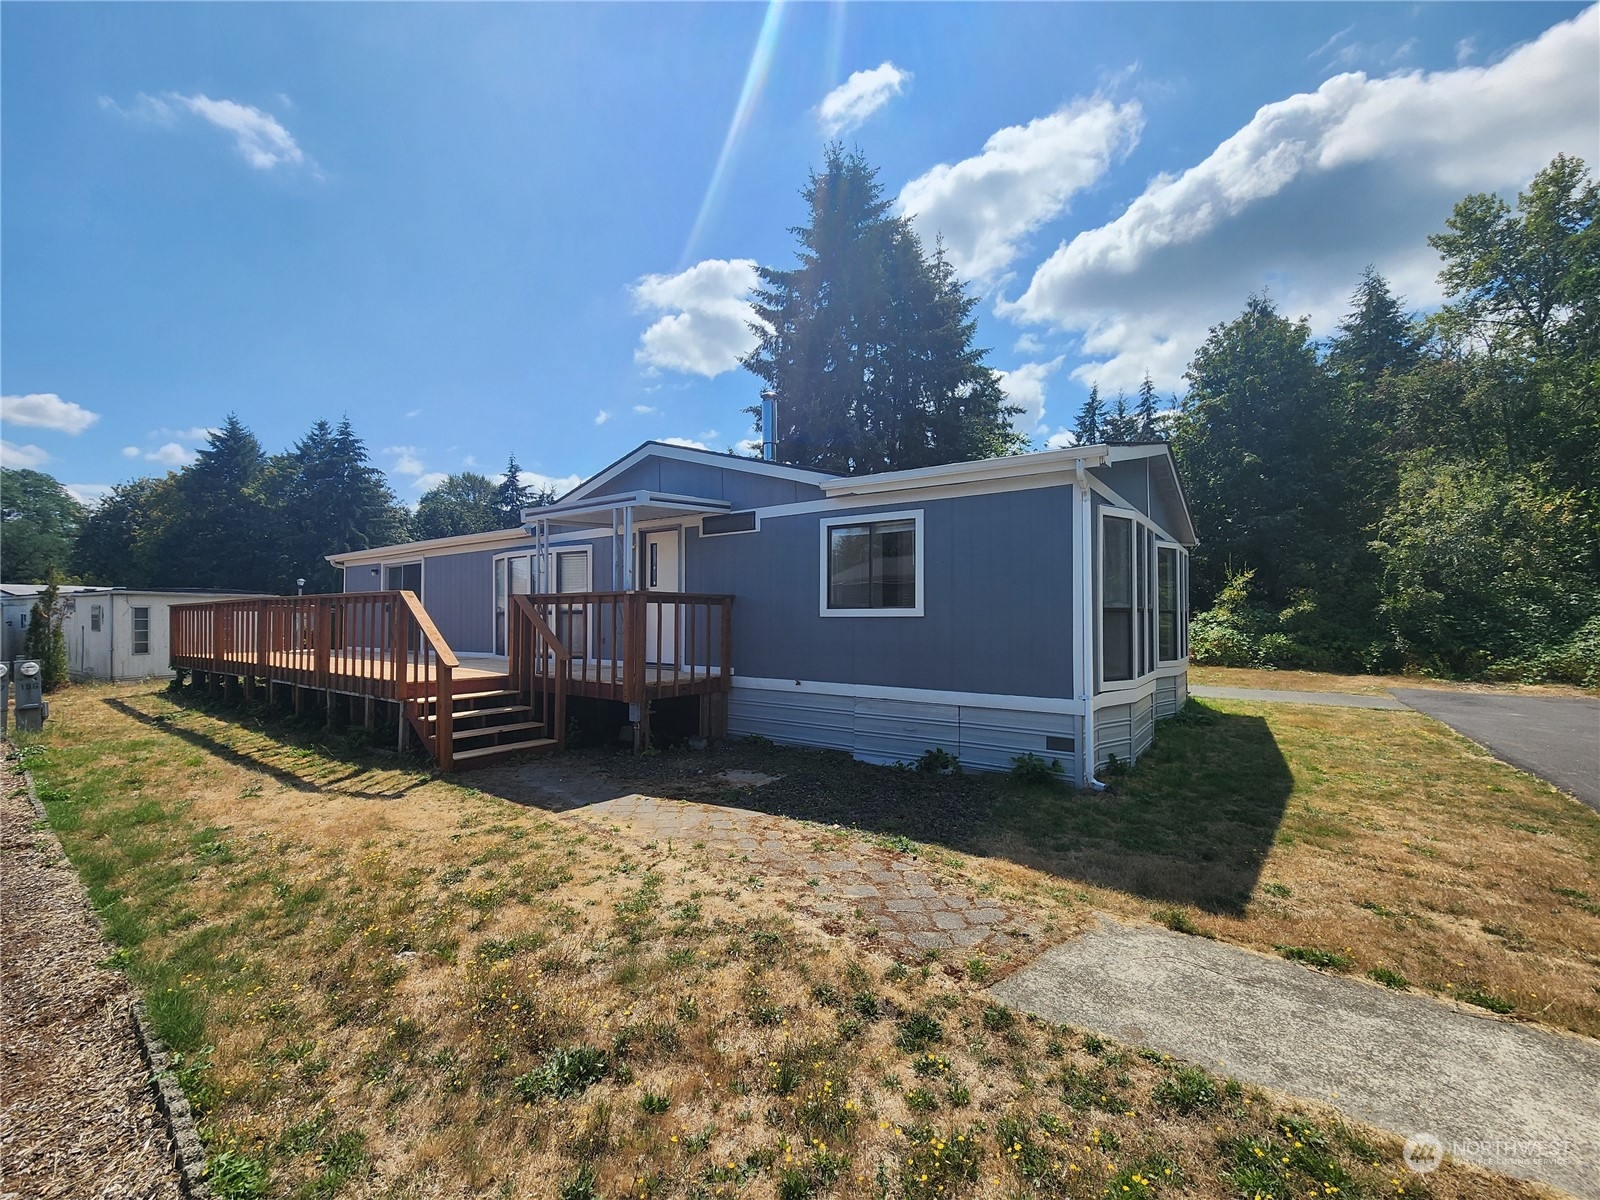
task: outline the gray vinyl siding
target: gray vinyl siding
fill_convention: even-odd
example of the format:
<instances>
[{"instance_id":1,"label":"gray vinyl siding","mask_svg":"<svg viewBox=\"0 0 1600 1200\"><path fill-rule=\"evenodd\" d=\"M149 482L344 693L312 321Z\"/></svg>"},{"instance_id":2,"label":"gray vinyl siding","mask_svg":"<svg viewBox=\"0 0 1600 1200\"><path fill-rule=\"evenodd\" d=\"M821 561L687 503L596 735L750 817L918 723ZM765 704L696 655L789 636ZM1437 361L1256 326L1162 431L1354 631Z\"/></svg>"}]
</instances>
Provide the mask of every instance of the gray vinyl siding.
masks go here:
<instances>
[{"instance_id":1,"label":"gray vinyl siding","mask_svg":"<svg viewBox=\"0 0 1600 1200\"><path fill-rule=\"evenodd\" d=\"M750 471L661 457L648 457L606 484L606 495L629 495L642 491L726 501L736 510L773 506L820 499L823 493L817 485L794 480L781 479ZM592 497L590 502L601 503L604 497Z\"/></svg>"},{"instance_id":2,"label":"gray vinyl siding","mask_svg":"<svg viewBox=\"0 0 1600 1200\"><path fill-rule=\"evenodd\" d=\"M1113 753L1123 764L1132 763L1149 748L1153 740L1155 715L1155 693L1149 692L1125 704L1113 704L1095 709L1095 765L1097 769L1105 764Z\"/></svg>"},{"instance_id":3,"label":"gray vinyl siding","mask_svg":"<svg viewBox=\"0 0 1600 1200\"><path fill-rule=\"evenodd\" d=\"M1187 699L1187 673L1183 672L1170 676L1158 677L1155 698L1155 717L1159 720L1175 715L1184 705Z\"/></svg>"},{"instance_id":4,"label":"gray vinyl siding","mask_svg":"<svg viewBox=\"0 0 1600 1200\"><path fill-rule=\"evenodd\" d=\"M733 654L737 675L1018 696L1069 697L1073 694L1071 645L1072 491L1062 487L763 518L758 533L703 539L691 530L686 537L687 586L689 591L733 593ZM824 518L917 510L923 512L923 616L824 617L819 613L821 524Z\"/></svg>"},{"instance_id":5,"label":"gray vinyl siding","mask_svg":"<svg viewBox=\"0 0 1600 1200\"><path fill-rule=\"evenodd\" d=\"M1062 747L1061 738L1076 746L1081 722L1079 716L995 708L979 704L953 704L899 699L859 697L820 690L787 691L741 686L736 679L729 700L729 733L734 736L762 736L781 743L840 750L864 761L881 764L916 761L927 750L940 749L955 755L966 770L1007 771L1016 757L1028 752L1059 761L1070 778L1076 771L1076 754Z\"/></svg>"},{"instance_id":6,"label":"gray vinyl siding","mask_svg":"<svg viewBox=\"0 0 1600 1200\"><path fill-rule=\"evenodd\" d=\"M356 565L343 568L343 592L350 593L372 592L382 590L382 570L378 567L375 575L373 565Z\"/></svg>"}]
</instances>

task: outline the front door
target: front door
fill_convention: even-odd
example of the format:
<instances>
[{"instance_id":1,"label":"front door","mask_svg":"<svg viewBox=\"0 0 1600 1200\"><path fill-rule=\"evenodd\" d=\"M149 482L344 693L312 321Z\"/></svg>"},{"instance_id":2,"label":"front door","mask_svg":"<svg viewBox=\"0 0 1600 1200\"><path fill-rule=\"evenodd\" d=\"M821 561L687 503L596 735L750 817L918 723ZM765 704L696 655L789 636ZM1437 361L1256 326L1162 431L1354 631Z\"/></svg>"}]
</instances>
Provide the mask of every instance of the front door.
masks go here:
<instances>
[{"instance_id":1,"label":"front door","mask_svg":"<svg viewBox=\"0 0 1600 1200\"><path fill-rule=\"evenodd\" d=\"M642 565L641 576L646 592L678 592L682 590L680 583L680 530L673 529L644 534L641 549ZM650 663L673 663L676 658L676 606L668 604L659 606L646 606L646 657Z\"/></svg>"}]
</instances>

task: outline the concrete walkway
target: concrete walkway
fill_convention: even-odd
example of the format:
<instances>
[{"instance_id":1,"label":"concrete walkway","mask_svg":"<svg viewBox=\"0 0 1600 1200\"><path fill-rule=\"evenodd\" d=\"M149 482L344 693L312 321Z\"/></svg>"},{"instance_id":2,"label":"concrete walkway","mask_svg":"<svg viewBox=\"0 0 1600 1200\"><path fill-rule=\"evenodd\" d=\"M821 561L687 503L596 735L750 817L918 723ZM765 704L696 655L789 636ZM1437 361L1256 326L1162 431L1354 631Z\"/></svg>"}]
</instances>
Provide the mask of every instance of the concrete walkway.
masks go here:
<instances>
[{"instance_id":1,"label":"concrete walkway","mask_svg":"<svg viewBox=\"0 0 1600 1200\"><path fill-rule=\"evenodd\" d=\"M1082 939L1050 950L991 990L1000 1001L1047 1018L1162 1051L1250 1083L1317 1100L1402 1136L1432 1133L1453 1157L1472 1161L1510 1175L1541 1180L1585 1198L1600 1198L1600 1043L1476 1015L1421 996L1396 993L1212 941L1151 929L1126 927L1102 918L1099 928Z\"/></svg>"},{"instance_id":2,"label":"concrete walkway","mask_svg":"<svg viewBox=\"0 0 1600 1200\"><path fill-rule=\"evenodd\" d=\"M1387 710L1406 710L1407 705L1388 696L1335 692L1301 691L1191 685L1188 690L1190 695L1200 698L1226 699L1283 703L1291 703Z\"/></svg>"},{"instance_id":3,"label":"concrete walkway","mask_svg":"<svg viewBox=\"0 0 1600 1200\"><path fill-rule=\"evenodd\" d=\"M1393 694L1413 708L1443 722L1479 744L1504 761L1535 774L1600 812L1600 701L1585 698L1461 692L1432 689L1391 689Z\"/></svg>"}]
</instances>

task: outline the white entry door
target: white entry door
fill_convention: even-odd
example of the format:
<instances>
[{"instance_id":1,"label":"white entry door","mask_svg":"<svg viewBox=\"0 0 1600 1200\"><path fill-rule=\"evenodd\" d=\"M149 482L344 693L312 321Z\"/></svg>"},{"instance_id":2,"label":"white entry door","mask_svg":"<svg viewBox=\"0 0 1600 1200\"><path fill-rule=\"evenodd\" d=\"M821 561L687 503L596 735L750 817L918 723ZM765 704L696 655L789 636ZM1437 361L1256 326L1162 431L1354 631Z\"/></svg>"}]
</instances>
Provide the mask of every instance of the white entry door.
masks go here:
<instances>
[{"instance_id":1,"label":"white entry door","mask_svg":"<svg viewBox=\"0 0 1600 1200\"><path fill-rule=\"evenodd\" d=\"M682 590L680 583L680 531L675 529L643 534L641 576L646 592L678 592ZM674 663L676 658L677 611L675 605L661 605L658 619L655 606L646 606L646 661L653 663Z\"/></svg>"}]
</instances>

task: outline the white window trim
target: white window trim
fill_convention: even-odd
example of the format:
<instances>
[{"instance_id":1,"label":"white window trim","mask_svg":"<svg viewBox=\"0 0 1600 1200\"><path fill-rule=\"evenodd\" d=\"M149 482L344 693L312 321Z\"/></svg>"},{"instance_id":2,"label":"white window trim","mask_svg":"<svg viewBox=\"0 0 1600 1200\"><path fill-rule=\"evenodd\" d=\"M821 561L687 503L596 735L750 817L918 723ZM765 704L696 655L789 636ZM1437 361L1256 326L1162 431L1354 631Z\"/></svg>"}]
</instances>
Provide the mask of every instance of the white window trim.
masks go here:
<instances>
[{"instance_id":1,"label":"white window trim","mask_svg":"<svg viewBox=\"0 0 1600 1200\"><path fill-rule=\"evenodd\" d=\"M1158 582L1158 561L1155 548L1165 541L1158 526L1138 510L1105 504L1098 509L1099 522L1094 550L1093 627L1095 635L1094 654L1097 695L1136 690L1156 677L1164 661L1176 662L1180 660L1160 660L1157 653L1151 654L1152 671L1142 674L1136 673L1141 660L1142 640L1146 632L1138 616L1137 526L1144 526L1150 532L1151 576L1152 586ZM1104 675L1104 637L1103 612L1105 521L1109 518L1133 521L1135 527L1132 542L1134 576L1132 661L1136 672L1133 678L1125 680L1105 680ZM1158 596L1152 595L1152 610L1157 627L1154 636L1159 637Z\"/></svg>"},{"instance_id":2,"label":"white window trim","mask_svg":"<svg viewBox=\"0 0 1600 1200\"><path fill-rule=\"evenodd\" d=\"M1187 648L1184 643L1184 630L1188 604L1187 593L1183 586L1184 567L1187 551L1180 543L1159 538L1155 541L1156 568L1155 577L1156 653L1157 669L1168 666L1185 665L1188 661ZM1174 641L1180 653L1176 658L1162 658L1160 652L1160 577L1159 570L1160 554L1162 550L1173 550L1177 555L1174 584L1177 603L1175 618Z\"/></svg>"},{"instance_id":3,"label":"white window trim","mask_svg":"<svg viewBox=\"0 0 1600 1200\"><path fill-rule=\"evenodd\" d=\"M727 513L707 514L701 518L698 528L698 537L705 539L712 539L741 536L761 532L762 510L752 508L748 509L731 510ZM707 532L704 527L704 520L710 516L726 516L751 512L755 518L755 524L753 528L748 530L731 530L723 532Z\"/></svg>"},{"instance_id":4,"label":"white window trim","mask_svg":"<svg viewBox=\"0 0 1600 1200\"><path fill-rule=\"evenodd\" d=\"M388 573L391 568L401 568L414 564L419 566L420 586L422 590L417 597L419 602L423 602L426 594L426 582L427 566L425 557L386 560L378 564L379 568L379 591L387 590Z\"/></svg>"},{"instance_id":5,"label":"white window trim","mask_svg":"<svg viewBox=\"0 0 1600 1200\"><path fill-rule=\"evenodd\" d=\"M130 655L147 655L151 653L152 633L151 605L134 606L130 605ZM144 649L138 649L137 613L142 610L145 615Z\"/></svg>"},{"instance_id":6,"label":"white window trim","mask_svg":"<svg viewBox=\"0 0 1600 1200\"><path fill-rule=\"evenodd\" d=\"M491 576L488 602L492 647L498 634L496 610L495 580L502 562L516 558L530 559L529 568L530 581L537 587L537 556L532 549L519 549L494 555L491 561ZM565 546L554 543L550 547L552 559L559 554L581 553L585 560L585 584L581 592L594 592L593 579L594 547L587 543L575 546ZM507 599L507 618L510 610L509 571L507 567L508 594ZM535 591L532 595L538 596L546 593ZM557 569L552 563L552 574Z\"/></svg>"},{"instance_id":7,"label":"white window trim","mask_svg":"<svg viewBox=\"0 0 1600 1200\"><path fill-rule=\"evenodd\" d=\"M919 509L887 512L858 512L825 518L819 522L819 613L823 617L921 618L925 610L925 571L924 510ZM841 526L882 523L913 520L915 532L915 579L916 603L914 607L894 608L856 608L848 609L830 608L828 604L828 557L830 529Z\"/></svg>"}]
</instances>

